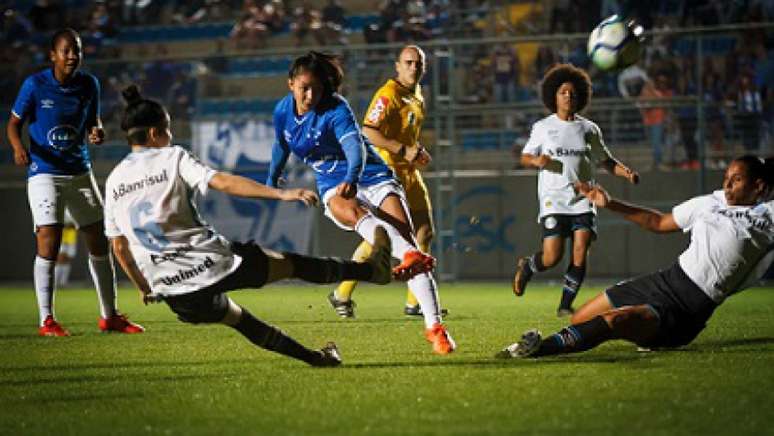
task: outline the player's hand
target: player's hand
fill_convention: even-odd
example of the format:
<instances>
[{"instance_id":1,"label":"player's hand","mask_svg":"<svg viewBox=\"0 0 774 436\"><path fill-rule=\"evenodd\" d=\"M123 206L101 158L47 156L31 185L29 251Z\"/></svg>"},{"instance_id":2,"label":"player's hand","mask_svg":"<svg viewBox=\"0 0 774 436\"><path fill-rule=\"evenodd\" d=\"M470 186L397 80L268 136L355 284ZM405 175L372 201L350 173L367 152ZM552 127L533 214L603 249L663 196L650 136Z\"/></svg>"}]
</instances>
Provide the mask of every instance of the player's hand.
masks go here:
<instances>
[{"instance_id":1,"label":"player's hand","mask_svg":"<svg viewBox=\"0 0 774 436\"><path fill-rule=\"evenodd\" d=\"M159 295L153 294L150 289L139 289L141 301L145 305L161 302L161 298Z\"/></svg>"},{"instance_id":2,"label":"player's hand","mask_svg":"<svg viewBox=\"0 0 774 436\"><path fill-rule=\"evenodd\" d=\"M404 157L407 162L412 163L416 159L422 148L422 146L418 144L411 146L404 146Z\"/></svg>"},{"instance_id":3,"label":"player's hand","mask_svg":"<svg viewBox=\"0 0 774 436\"><path fill-rule=\"evenodd\" d=\"M414 165L422 169L426 168L432 161L432 158L429 152L422 146L413 163Z\"/></svg>"},{"instance_id":4,"label":"player's hand","mask_svg":"<svg viewBox=\"0 0 774 436\"><path fill-rule=\"evenodd\" d=\"M546 168L550 163L551 165L552 159L547 155L540 155L536 157L534 161L534 165L540 169L542 169Z\"/></svg>"},{"instance_id":5,"label":"player's hand","mask_svg":"<svg viewBox=\"0 0 774 436\"><path fill-rule=\"evenodd\" d=\"M350 199L355 197L357 193L357 185L351 183L343 182L337 186L336 190L336 194L346 199Z\"/></svg>"},{"instance_id":6,"label":"player's hand","mask_svg":"<svg viewBox=\"0 0 774 436\"><path fill-rule=\"evenodd\" d=\"M577 192L583 195L596 206L605 209L611 200L610 194L600 185L597 184L593 185L587 182L575 182L574 186Z\"/></svg>"},{"instance_id":7,"label":"player's hand","mask_svg":"<svg viewBox=\"0 0 774 436\"><path fill-rule=\"evenodd\" d=\"M313 191L306 189L297 188L299 189L291 189L283 190L282 193L281 199L285 201L300 201L307 206L315 206L319 203L319 198L317 194Z\"/></svg>"},{"instance_id":8,"label":"player's hand","mask_svg":"<svg viewBox=\"0 0 774 436\"><path fill-rule=\"evenodd\" d=\"M640 177L638 172L627 167L626 167L624 171L624 177L630 182L628 183L635 184L635 185L639 183Z\"/></svg>"},{"instance_id":9,"label":"player's hand","mask_svg":"<svg viewBox=\"0 0 774 436\"><path fill-rule=\"evenodd\" d=\"M15 165L20 166L28 166L30 163L30 159L28 150L24 149L18 149L14 148L13 152L13 156Z\"/></svg>"},{"instance_id":10,"label":"player's hand","mask_svg":"<svg viewBox=\"0 0 774 436\"><path fill-rule=\"evenodd\" d=\"M100 127L94 126L91 130L88 137L89 142L95 145L99 145L104 142L105 134L104 130Z\"/></svg>"}]
</instances>

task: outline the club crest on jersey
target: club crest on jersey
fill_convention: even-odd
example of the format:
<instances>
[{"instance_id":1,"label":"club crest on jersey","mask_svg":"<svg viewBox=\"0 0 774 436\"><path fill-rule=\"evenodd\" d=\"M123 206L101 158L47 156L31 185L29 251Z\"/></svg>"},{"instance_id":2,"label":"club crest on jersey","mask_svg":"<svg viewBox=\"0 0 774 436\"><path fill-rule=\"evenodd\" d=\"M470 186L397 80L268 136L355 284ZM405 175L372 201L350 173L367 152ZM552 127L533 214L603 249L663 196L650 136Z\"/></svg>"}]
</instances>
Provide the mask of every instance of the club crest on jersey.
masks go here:
<instances>
[{"instance_id":1,"label":"club crest on jersey","mask_svg":"<svg viewBox=\"0 0 774 436\"><path fill-rule=\"evenodd\" d=\"M416 119L416 114L415 116L414 112L408 112L407 117L408 124L409 126L413 125Z\"/></svg>"},{"instance_id":2,"label":"club crest on jersey","mask_svg":"<svg viewBox=\"0 0 774 436\"><path fill-rule=\"evenodd\" d=\"M54 107L54 101L50 99L44 99L42 100L41 101L41 109L53 109Z\"/></svg>"},{"instance_id":3,"label":"club crest on jersey","mask_svg":"<svg viewBox=\"0 0 774 436\"><path fill-rule=\"evenodd\" d=\"M379 96L375 102L371 110L368 114L366 119L370 123L378 123L381 119L389 103L389 99L384 96Z\"/></svg>"},{"instance_id":4,"label":"club crest on jersey","mask_svg":"<svg viewBox=\"0 0 774 436\"><path fill-rule=\"evenodd\" d=\"M58 125L49 130L47 134L47 139L50 146L55 149L60 150L66 150L73 146L78 137L78 132L76 128L70 125Z\"/></svg>"},{"instance_id":5,"label":"club crest on jersey","mask_svg":"<svg viewBox=\"0 0 774 436\"><path fill-rule=\"evenodd\" d=\"M556 218L552 216L547 217L544 224L545 228L550 230L555 228L556 227L558 223Z\"/></svg>"}]
</instances>

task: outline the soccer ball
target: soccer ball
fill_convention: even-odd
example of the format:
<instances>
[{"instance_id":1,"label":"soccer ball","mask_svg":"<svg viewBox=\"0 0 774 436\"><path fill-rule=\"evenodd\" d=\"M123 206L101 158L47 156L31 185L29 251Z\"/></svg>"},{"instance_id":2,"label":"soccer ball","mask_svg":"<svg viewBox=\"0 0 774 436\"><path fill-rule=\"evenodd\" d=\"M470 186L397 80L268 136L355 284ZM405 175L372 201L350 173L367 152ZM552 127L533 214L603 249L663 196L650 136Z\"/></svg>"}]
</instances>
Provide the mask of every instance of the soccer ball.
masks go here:
<instances>
[{"instance_id":1,"label":"soccer ball","mask_svg":"<svg viewBox=\"0 0 774 436\"><path fill-rule=\"evenodd\" d=\"M640 56L643 28L634 21L625 21L616 14L602 21L591 33L588 40L587 51L589 57L595 66L603 71L622 69L636 63Z\"/></svg>"}]
</instances>

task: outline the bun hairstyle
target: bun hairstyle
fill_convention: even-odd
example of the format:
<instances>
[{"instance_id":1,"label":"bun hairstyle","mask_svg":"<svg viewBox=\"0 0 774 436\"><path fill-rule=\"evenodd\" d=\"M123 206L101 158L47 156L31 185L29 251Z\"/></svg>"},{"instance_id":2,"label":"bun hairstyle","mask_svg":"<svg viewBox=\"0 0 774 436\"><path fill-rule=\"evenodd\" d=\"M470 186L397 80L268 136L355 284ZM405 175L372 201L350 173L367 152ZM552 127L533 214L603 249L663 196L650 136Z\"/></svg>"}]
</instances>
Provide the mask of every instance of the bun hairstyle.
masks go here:
<instances>
[{"instance_id":1,"label":"bun hairstyle","mask_svg":"<svg viewBox=\"0 0 774 436\"><path fill-rule=\"evenodd\" d=\"M121 129L126 132L128 143L141 145L147 143L149 139L148 131L151 127L160 128L164 128L168 127L167 112L163 106L154 100L144 98L141 94L139 88L135 83L122 90L122 95L127 105L125 109L121 122Z\"/></svg>"},{"instance_id":2,"label":"bun hairstyle","mask_svg":"<svg viewBox=\"0 0 774 436\"><path fill-rule=\"evenodd\" d=\"M343 72L337 56L315 51L309 51L308 53L295 59L289 70L289 78L292 80L299 74L303 72L311 72L321 83L323 87L324 98L329 97L334 93L338 92L343 81Z\"/></svg>"}]
</instances>

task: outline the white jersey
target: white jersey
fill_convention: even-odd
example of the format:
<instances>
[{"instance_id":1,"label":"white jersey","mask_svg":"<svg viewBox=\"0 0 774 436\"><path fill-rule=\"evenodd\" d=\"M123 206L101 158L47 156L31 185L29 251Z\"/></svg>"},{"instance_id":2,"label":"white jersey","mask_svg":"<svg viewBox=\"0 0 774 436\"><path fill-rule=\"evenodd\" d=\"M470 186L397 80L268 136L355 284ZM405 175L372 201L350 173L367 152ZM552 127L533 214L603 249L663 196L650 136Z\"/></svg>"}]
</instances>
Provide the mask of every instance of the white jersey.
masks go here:
<instances>
[{"instance_id":1,"label":"white jersey","mask_svg":"<svg viewBox=\"0 0 774 436\"><path fill-rule=\"evenodd\" d=\"M595 123L578 115L573 120L563 121L555 113L534 123L528 142L521 153L537 156L546 154L554 161L538 172L538 197L540 205L538 220L546 215L559 214L575 215L591 212L596 214L596 209L586 198L575 191L573 184L577 181L587 182L593 181L595 167L602 162L613 157L604 143L601 131Z\"/></svg>"},{"instance_id":2,"label":"white jersey","mask_svg":"<svg viewBox=\"0 0 774 436\"><path fill-rule=\"evenodd\" d=\"M206 194L209 181L217 172L201 163L186 150L178 146L160 148L146 148L131 153L113 169L106 182L105 223L105 232L108 238L123 236L127 238L130 250L139 268L155 293L161 295L177 295L192 292L213 284L226 276L239 266L241 258L232 253L229 242L215 231L201 219L192 201L194 193Z\"/></svg>"},{"instance_id":3,"label":"white jersey","mask_svg":"<svg viewBox=\"0 0 774 436\"><path fill-rule=\"evenodd\" d=\"M691 232L690 246L679 256L679 264L691 280L714 301L719 304L727 297L756 283L766 271L774 258L774 201L764 202L754 206L728 206L722 191L717 191L712 194L693 198L674 207L672 214L677 225L685 232Z\"/></svg>"}]
</instances>

